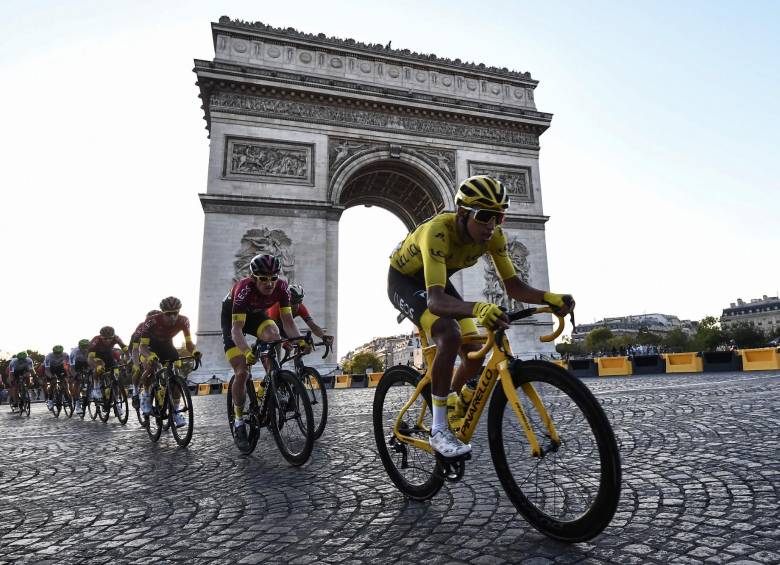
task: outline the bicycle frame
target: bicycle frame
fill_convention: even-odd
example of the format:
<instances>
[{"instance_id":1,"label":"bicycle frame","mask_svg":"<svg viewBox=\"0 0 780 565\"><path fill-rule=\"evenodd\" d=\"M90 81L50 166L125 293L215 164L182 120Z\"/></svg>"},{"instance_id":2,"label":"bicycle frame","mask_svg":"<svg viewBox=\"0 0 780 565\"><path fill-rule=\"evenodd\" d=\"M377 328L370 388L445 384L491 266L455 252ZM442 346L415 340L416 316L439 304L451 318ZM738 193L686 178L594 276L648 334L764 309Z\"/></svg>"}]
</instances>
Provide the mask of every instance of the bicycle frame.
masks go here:
<instances>
[{"instance_id":1,"label":"bicycle frame","mask_svg":"<svg viewBox=\"0 0 780 565\"><path fill-rule=\"evenodd\" d=\"M509 369L509 363L514 359L509 342L504 333L490 331L486 334L464 336L462 344L484 343L480 351L467 353L470 359L482 358L491 352L488 362L483 370L461 426L456 432L456 436L465 443L469 443L496 384L500 381L504 392L524 431L529 443L532 457L542 457L542 451L538 440L532 429L515 388ZM431 453L434 452L428 441L403 435L398 429L404 415L431 382L431 369L437 346L428 344L425 332L421 332L420 337L427 370L409 401L404 405L396 419L393 429L394 436L400 441ZM554 445L560 445L560 439L556 428L535 388L529 383L525 383L520 386L524 394L530 399L545 424ZM562 316L558 316L559 326L552 335L540 337L541 341L551 341L562 332L564 325ZM553 313L549 307L527 309L525 317L540 313ZM428 407L424 404L416 423L417 429L424 429L423 421ZM498 334L500 342L494 341Z\"/></svg>"}]
</instances>

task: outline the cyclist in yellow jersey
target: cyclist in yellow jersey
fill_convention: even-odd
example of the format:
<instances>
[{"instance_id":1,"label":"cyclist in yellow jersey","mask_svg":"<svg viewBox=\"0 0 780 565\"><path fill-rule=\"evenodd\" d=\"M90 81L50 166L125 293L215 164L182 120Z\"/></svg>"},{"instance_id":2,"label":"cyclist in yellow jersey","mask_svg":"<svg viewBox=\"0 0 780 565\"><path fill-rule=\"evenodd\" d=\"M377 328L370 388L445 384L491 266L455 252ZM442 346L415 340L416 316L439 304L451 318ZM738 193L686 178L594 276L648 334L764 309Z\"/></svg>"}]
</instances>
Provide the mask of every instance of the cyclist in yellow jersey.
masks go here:
<instances>
[{"instance_id":1,"label":"cyclist in yellow jersey","mask_svg":"<svg viewBox=\"0 0 780 565\"><path fill-rule=\"evenodd\" d=\"M478 332L473 317L488 329L508 328L508 319L501 308L491 302L465 302L448 279L451 275L461 269L475 265L483 254L489 254L510 298L531 304L548 304L561 314L568 314L575 306L572 296L538 290L526 284L518 277L508 254L506 236L500 225L509 206L509 198L501 182L489 176L477 175L466 179L461 184L455 198L457 212L444 212L418 225L392 253L388 278L388 295L393 305L411 319L438 348L431 368L432 380L433 421L430 439L431 448L446 457L458 457L470 452L471 446L461 442L450 430L447 418L447 399L451 391L460 391L466 381L479 370L482 360L468 360L466 352L478 349L477 345L463 346L461 336ZM454 363L460 353L461 365L453 376Z\"/></svg>"}]
</instances>

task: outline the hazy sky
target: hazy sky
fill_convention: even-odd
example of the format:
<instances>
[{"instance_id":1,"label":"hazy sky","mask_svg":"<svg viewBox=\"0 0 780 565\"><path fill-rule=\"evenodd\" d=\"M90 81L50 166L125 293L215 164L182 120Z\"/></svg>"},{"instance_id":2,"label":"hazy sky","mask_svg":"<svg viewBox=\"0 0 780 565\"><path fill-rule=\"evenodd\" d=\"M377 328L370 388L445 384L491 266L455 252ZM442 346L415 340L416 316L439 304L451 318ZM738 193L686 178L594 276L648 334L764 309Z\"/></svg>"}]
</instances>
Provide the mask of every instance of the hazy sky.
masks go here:
<instances>
[{"instance_id":1,"label":"hazy sky","mask_svg":"<svg viewBox=\"0 0 780 565\"><path fill-rule=\"evenodd\" d=\"M109 323L125 338L162 296L176 294L182 302L196 328L203 216L197 193L206 191L208 141L193 70L193 58L213 59L210 24L222 15L377 43L528 72L540 82L535 97L539 110L555 114L550 129L542 136L540 165L552 290L575 294L579 321L593 321L607 316L659 312L695 319L718 314L732 301L776 294L780 283L780 198L779 112L780 78L780 3L770 2L394 2L46 2L6 0L0 4L0 106L3 111L0 145L0 246L3 262L0 296L0 350L13 352L26 347L47 351L57 342L69 347ZM339 355L375 336L399 332L385 294L386 257L405 232L399 220L379 208L348 209L341 222Z\"/></svg>"}]
</instances>

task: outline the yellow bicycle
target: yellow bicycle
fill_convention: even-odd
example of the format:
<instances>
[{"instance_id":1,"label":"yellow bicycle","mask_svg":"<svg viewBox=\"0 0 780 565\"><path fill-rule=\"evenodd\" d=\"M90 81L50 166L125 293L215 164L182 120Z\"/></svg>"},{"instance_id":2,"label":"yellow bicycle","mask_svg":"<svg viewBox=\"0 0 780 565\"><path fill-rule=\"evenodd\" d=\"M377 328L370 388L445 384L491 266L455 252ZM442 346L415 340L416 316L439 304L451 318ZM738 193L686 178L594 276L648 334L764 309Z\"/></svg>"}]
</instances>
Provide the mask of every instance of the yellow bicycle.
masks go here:
<instances>
[{"instance_id":1,"label":"yellow bicycle","mask_svg":"<svg viewBox=\"0 0 780 565\"><path fill-rule=\"evenodd\" d=\"M563 368L546 361L524 361L514 358L504 330L463 338L464 343L483 343L481 350L469 353L470 358L483 358L490 352L463 420L454 431L461 441L469 443L478 426L483 411L490 399L487 427L488 441L495 470L508 497L527 521L544 534L564 542L580 542L594 538L610 523L618 504L621 481L621 462L617 443L610 424L598 401L584 384ZM438 492L445 481L459 481L463 476L469 457L446 459L434 452L428 442L432 418L430 370L437 346L428 344L425 335L420 332L427 371L423 376L411 367L398 365L385 371L376 389L373 405L374 434L381 459L390 478L399 490L411 499L428 500ZM542 313L553 313L549 306L507 313L511 322ZM558 315L558 326L552 335L541 337L541 341L551 341L563 331L564 319Z\"/></svg>"}]
</instances>

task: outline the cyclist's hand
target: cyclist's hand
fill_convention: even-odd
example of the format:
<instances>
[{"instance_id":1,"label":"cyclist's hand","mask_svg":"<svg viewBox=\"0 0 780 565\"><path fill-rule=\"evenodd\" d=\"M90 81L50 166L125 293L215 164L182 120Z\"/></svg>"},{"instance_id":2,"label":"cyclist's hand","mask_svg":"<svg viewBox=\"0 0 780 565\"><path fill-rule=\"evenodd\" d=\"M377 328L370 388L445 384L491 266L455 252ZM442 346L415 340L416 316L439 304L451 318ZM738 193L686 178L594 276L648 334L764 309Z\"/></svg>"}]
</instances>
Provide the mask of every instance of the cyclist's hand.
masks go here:
<instances>
[{"instance_id":1,"label":"cyclist's hand","mask_svg":"<svg viewBox=\"0 0 780 565\"><path fill-rule=\"evenodd\" d=\"M95 370L95 374L98 376L102 375L104 373L105 369L103 366L99 365L100 366L97 366Z\"/></svg>"},{"instance_id":2,"label":"cyclist's hand","mask_svg":"<svg viewBox=\"0 0 780 565\"><path fill-rule=\"evenodd\" d=\"M557 294L549 292L545 292L544 295L543 300L547 305L551 306L555 313L559 315L565 315L571 312L575 306L575 302L572 296L568 294Z\"/></svg>"},{"instance_id":3,"label":"cyclist's hand","mask_svg":"<svg viewBox=\"0 0 780 565\"><path fill-rule=\"evenodd\" d=\"M312 348L310 344L304 339L299 339L296 344L300 349L303 355L305 355L311 352Z\"/></svg>"},{"instance_id":4,"label":"cyclist's hand","mask_svg":"<svg viewBox=\"0 0 780 565\"><path fill-rule=\"evenodd\" d=\"M148 364L151 364L155 362L159 361L157 354L152 352L146 359Z\"/></svg>"},{"instance_id":5,"label":"cyclist's hand","mask_svg":"<svg viewBox=\"0 0 780 565\"><path fill-rule=\"evenodd\" d=\"M504 329L508 327L508 319L503 310L497 305L492 303L478 302L474 306L472 313L477 319L481 325L485 326L488 330L500 329Z\"/></svg>"},{"instance_id":6,"label":"cyclist's hand","mask_svg":"<svg viewBox=\"0 0 780 565\"><path fill-rule=\"evenodd\" d=\"M202 357L202 353L198 350L196 349L192 351L192 357L196 359L200 359Z\"/></svg>"},{"instance_id":7,"label":"cyclist's hand","mask_svg":"<svg viewBox=\"0 0 780 565\"><path fill-rule=\"evenodd\" d=\"M126 354L128 351L128 350L127 346L122 346L121 349L122 352Z\"/></svg>"},{"instance_id":8,"label":"cyclist's hand","mask_svg":"<svg viewBox=\"0 0 780 565\"><path fill-rule=\"evenodd\" d=\"M251 365L250 366L255 364L257 360L255 355L254 354L251 350L249 350L244 354L247 365Z\"/></svg>"},{"instance_id":9,"label":"cyclist's hand","mask_svg":"<svg viewBox=\"0 0 780 565\"><path fill-rule=\"evenodd\" d=\"M323 335L322 340L327 346L331 346L333 344L334 338L333 336L327 335Z\"/></svg>"}]
</instances>

